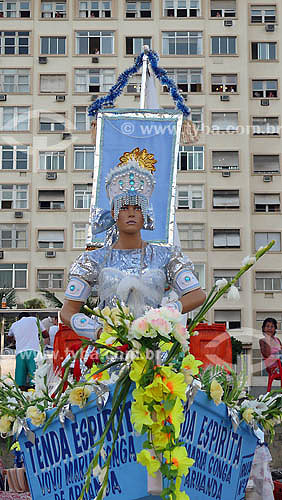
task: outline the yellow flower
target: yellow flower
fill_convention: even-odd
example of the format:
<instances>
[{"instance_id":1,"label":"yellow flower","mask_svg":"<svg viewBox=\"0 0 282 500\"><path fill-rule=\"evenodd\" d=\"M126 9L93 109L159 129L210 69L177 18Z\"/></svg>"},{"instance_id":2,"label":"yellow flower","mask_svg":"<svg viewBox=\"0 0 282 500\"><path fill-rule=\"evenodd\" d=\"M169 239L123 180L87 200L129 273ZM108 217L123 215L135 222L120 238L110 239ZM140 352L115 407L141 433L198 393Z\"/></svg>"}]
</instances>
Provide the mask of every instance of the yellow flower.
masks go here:
<instances>
[{"instance_id":1,"label":"yellow flower","mask_svg":"<svg viewBox=\"0 0 282 500\"><path fill-rule=\"evenodd\" d=\"M180 432L180 424L184 421L184 417L183 406L180 399L177 397L174 407L170 411L166 411L162 405L155 405L154 408L156 416L156 423L162 427L166 421L174 426L175 437L178 437Z\"/></svg>"},{"instance_id":2,"label":"yellow flower","mask_svg":"<svg viewBox=\"0 0 282 500\"><path fill-rule=\"evenodd\" d=\"M165 396L168 392L163 383L162 378L158 373L154 378L153 382L147 386L146 391L147 396L158 402L162 401L165 397Z\"/></svg>"},{"instance_id":3,"label":"yellow flower","mask_svg":"<svg viewBox=\"0 0 282 500\"><path fill-rule=\"evenodd\" d=\"M144 449L139 453L137 455L137 462L138 462L144 466L146 466L148 472L151 476L155 477L155 472L159 470L160 466L161 465L159 461L156 457L151 455L149 451L145 449Z\"/></svg>"},{"instance_id":4,"label":"yellow flower","mask_svg":"<svg viewBox=\"0 0 282 500\"><path fill-rule=\"evenodd\" d=\"M181 370L188 370L189 372L189 374L196 375L199 373L199 365L200 367L203 363L199 360L195 359L195 357L191 354L187 354L189 355L186 355L182 362L181 368L183 369Z\"/></svg>"},{"instance_id":5,"label":"yellow flower","mask_svg":"<svg viewBox=\"0 0 282 500\"><path fill-rule=\"evenodd\" d=\"M219 405L222 401L223 389L219 383L215 380L213 380L210 387L210 395L216 405Z\"/></svg>"},{"instance_id":6,"label":"yellow flower","mask_svg":"<svg viewBox=\"0 0 282 500\"><path fill-rule=\"evenodd\" d=\"M91 393L91 391L89 387L85 386L81 387L76 387L72 389L69 396L69 400L71 404L79 406L81 408L84 406L87 400Z\"/></svg>"},{"instance_id":7,"label":"yellow flower","mask_svg":"<svg viewBox=\"0 0 282 500\"><path fill-rule=\"evenodd\" d=\"M254 416L254 412L253 408L249 408L245 409L242 415L243 419L248 423L249 423L253 420Z\"/></svg>"},{"instance_id":8,"label":"yellow flower","mask_svg":"<svg viewBox=\"0 0 282 500\"><path fill-rule=\"evenodd\" d=\"M94 366L86 376L86 381L88 382L92 380L93 379L97 381L102 381L111 379L110 378L110 374L109 376L108 370L105 370L96 374L96 372L100 368L95 365Z\"/></svg>"},{"instance_id":9,"label":"yellow flower","mask_svg":"<svg viewBox=\"0 0 282 500\"><path fill-rule=\"evenodd\" d=\"M133 360L131 367L131 369L129 375L131 380L137 383L138 383L140 379L144 372L144 371L147 361L144 355L141 356Z\"/></svg>"},{"instance_id":10,"label":"yellow flower","mask_svg":"<svg viewBox=\"0 0 282 500\"><path fill-rule=\"evenodd\" d=\"M183 491L180 491L176 492L176 500L190 500L190 497ZM172 498L171 496L170 498Z\"/></svg>"},{"instance_id":11,"label":"yellow flower","mask_svg":"<svg viewBox=\"0 0 282 500\"><path fill-rule=\"evenodd\" d=\"M152 402L153 399L151 395L146 392L148 391L142 388L143 387L139 387L135 389L134 390L132 393L134 399L139 402L143 404Z\"/></svg>"},{"instance_id":12,"label":"yellow flower","mask_svg":"<svg viewBox=\"0 0 282 500\"><path fill-rule=\"evenodd\" d=\"M172 437L171 433L164 432L164 427L162 426L158 423L154 423L152 426L152 439L154 447L157 450L161 450L165 448L166 448L167 444L171 442L172 441Z\"/></svg>"},{"instance_id":13,"label":"yellow flower","mask_svg":"<svg viewBox=\"0 0 282 500\"><path fill-rule=\"evenodd\" d=\"M177 470L178 471L178 475L187 475L188 473L189 468L194 464L194 460L189 458L188 459L186 448L183 446L179 447L175 447L172 451L165 451L164 453L164 457L169 464L171 465L171 469L173 470Z\"/></svg>"},{"instance_id":14,"label":"yellow flower","mask_svg":"<svg viewBox=\"0 0 282 500\"><path fill-rule=\"evenodd\" d=\"M153 420L151 418L150 413L147 406L137 401L138 402L133 402L131 408L131 421L137 431L137 432L141 432L142 430L143 425L147 425L150 426L153 424Z\"/></svg>"},{"instance_id":15,"label":"yellow flower","mask_svg":"<svg viewBox=\"0 0 282 500\"><path fill-rule=\"evenodd\" d=\"M36 426L40 426L45 422L46 416L45 412L41 412L39 409L34 406L29 406L26 413L26 417L31 419L33 425Z\"/></svg>"},{"instance_id":16,"label":"yellow flower","mask_svg":"<svg viewBox=\"0 0 282 500\"><path fill-rule=\"evenodd\" d=\"M184 401L186 400L186 391L187 387L184 379L184 375L181 373L175 373L169 369L167 371L166 367L162 367L161 371L164 375L163 380L162 378L163 382L166 391L174 396L178 396L179 397Z\"/></svg>"},{"instance_id":17,"label":"yellow flower","mask_svg":"<svg viewBox=\"0 0 282 500\"><path fill-rule=\"evenodd\" d=\"M6 433L10 431L11 429L11 425L14 420L14 418L8 415L3 415L0 419L0 432L2 433Z\"/></svg>"}]
</instances>

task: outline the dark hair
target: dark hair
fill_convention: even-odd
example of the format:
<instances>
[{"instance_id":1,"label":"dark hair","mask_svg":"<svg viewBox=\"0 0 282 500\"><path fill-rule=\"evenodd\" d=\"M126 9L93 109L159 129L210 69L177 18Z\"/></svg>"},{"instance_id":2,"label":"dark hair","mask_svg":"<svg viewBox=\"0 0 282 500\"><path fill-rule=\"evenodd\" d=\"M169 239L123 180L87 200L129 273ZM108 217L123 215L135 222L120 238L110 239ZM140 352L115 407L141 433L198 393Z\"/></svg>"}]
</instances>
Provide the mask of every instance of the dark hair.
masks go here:
<instances>
[{"instance_id":1,"label":"dark hair","mask_svg":"<svg viewBox=\"0 0 282 500\"><path fill-rule=\"evenodd\" d=\"M264 332L264 329L266 325L266 323L270 322L271 323L272 323L275 329L275 333L277 329L277 322L275 318L274 318L269 317L267 318L263 321L262 328L262 332Z\"/></svg>"},{"instance_id":2,"label":"dark hair","mask_svg":"<svg viewBox=\"0 0 282 500\"><path fill-rule=\"evenodd\" d=\"M18 317L18 320L22 319L24 317L30 317L30 313L26 312L21 312Z\"/></svg>"}]
</instances>

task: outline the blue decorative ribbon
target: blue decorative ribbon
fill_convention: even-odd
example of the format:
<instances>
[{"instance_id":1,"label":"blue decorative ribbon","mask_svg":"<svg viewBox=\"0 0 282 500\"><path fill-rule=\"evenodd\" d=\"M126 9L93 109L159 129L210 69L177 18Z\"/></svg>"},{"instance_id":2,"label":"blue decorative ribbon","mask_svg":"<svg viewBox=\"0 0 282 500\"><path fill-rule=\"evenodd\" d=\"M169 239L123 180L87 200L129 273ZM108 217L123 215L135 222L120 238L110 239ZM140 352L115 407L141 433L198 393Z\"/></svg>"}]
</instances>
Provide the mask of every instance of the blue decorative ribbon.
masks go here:
<instances>
[{"instance_id":1,"label":"blue decorative ribbon","mask_svg":"<svg viewBox=\"0 0 282 500\"><path fill-rule=\"evenodd\" d=\"M124 88L128 83L131 76L137 73L142 66L144 53L143 51L136 59L134 65L120 74L116 82L110 89L107 95L97 99L89 106L88 111L89 116L94 116L95 118L97 114L103 107L108 106L110 107L114 105L114 102L122 92ZM145 54L147 55L153 71L156 77L160 80L161 84L167 87L177 107L183 114L187 118L190 114L190 109L185 105L184 100L179 91L174 81L168 77L168 74L166 70L158 66L159 58L158 54L154 51L150 50Z\"/></svg>"}]
</instances>

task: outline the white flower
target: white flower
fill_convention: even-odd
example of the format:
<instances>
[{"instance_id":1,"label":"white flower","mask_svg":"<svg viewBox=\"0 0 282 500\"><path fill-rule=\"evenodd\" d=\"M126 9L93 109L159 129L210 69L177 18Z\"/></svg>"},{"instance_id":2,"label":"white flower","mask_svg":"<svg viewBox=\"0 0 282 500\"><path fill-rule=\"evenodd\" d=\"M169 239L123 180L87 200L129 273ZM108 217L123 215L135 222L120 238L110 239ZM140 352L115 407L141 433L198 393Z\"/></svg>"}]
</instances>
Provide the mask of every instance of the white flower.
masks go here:
<instances>
[{"instance_id":1,"label":"white flower","mask_svg":"<svg viewBox=\"0 0 282 500\"><path fill-rule=\"evenodd\" d=\"M236 286L232 285L229 290L227 295L227 299L233 301L238 301L240 298L240 294Z\"/></svg>"},{"instance_id":2,"label":"white flower","mask_svg":"<svg viewBox=\"0 0 282 500\"><path fill-rule=\"evenodd\" d=\"M132 340L132 344L136 351L139 351L141 349L142 345L141 343L136 340Z\"/></svg>"},{"instance_id":3,"label":"white flower","mask_svg":"<svg viewBox=\"0 0 282 500\"><path fill-rule=\"evenodd\" d=\"M99 465L98 465L92 470L92 474L95 478L96 477L101 473L101 469Z\"/></svg>"},{"instance_id":4,"label":"white flower","mask_svg":"<svg viewBox=\"0 0 282 500\"><path fill-rule=\"evenodd\" d=\"M256 261L256 257L252 256L254 257L246 256L242 261L242 266L250 265L254 265Z\"/></svg>"},{"instance_id":5,"label":"white flower","mask_svg":"<svg viewBox=\"0 0 282 500\"><path fill-rule=\"evenodd\" d=\"M153 309L153 308L146 312L145 316L146 320L150 322L150 321L154 319L158 319L160 316L160 310L158 309Z\"/></svg>"},{"instance_id":6,"label":"white flower","mask_svg":"<svg viewBox=\"0 0 282 500\"><path fill-rule=\"evenodd\" d=\"M99 482L102 484L104 480L107 470L106 466L105 468L104 466L100 471L98 475Z\"/></svg>"},{"instance_id":7,"label":"white flower","mask_svg":"<svg viewBox=\"0 0 282 500\"><path fill-rule=\"evenodd\" d=\"M228 284L227 280L224 278L222 279L220 279L215 282L216 287L218 291L222 289L222 288Z\"/></svg>"},{"instance_id":8,"label":"white flower","mask_svg":"<svg viewBox=\"0 0 282 500\"><path fill-rule=\"evenodd\" d=\"M263 412L267 412L268 410L268 405L265 403L261 401L255 400L246 400L242 402L241 407L242 408L249 408L253 409L254 413L258 415L260 417L262 417Z\"/></svg>"},{"instance_id":9,"label":"white flower","mask_svg":"<svg viewBox=\"0 0 282 500\"><path fill-rule=\"evenodd\" d=\"M160 312L160 316L168 321L170 321L174 323L180 322L181 320L182 315L178 310L174 308L169 306L169 304L165 307L161 307L159 311Z\"/></svg>"},{"instance_id":10,"label":"white flower","mask_svg":"<svg viewBox=\"0 0 282 500\"><path fill-rule=\"evenodd\" d=\"M100 451L100 454L104 461L106 459L107 455L106 456L106 452L104 448L103 446Z\"/></svg>"}]
</instances>

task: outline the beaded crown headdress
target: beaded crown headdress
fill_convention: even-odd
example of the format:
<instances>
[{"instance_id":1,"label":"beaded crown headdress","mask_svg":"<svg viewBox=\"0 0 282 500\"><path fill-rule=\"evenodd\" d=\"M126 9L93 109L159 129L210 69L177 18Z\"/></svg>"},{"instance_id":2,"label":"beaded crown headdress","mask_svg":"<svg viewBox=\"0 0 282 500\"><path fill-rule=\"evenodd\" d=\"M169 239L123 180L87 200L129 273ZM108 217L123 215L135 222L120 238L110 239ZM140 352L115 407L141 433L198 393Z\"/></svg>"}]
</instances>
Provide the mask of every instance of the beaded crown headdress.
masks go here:
<instances>
[{"instance_id":1,"label":"beaded crown headdress","mask_svg":"<svg viewBox=\"0 0 282 500\"><path fill-rule=\"evenodd\" d=\"M111 207L114 211L114 220L117 220L120 209L123 205L140 205L144 221L144 229L154 229L153 222L152 211L150 207L150 198L154 189L155 181L152 174L156 170L154 164L158 161L154 159L154 155L149 153L144 148L141 152L138 147L129 152L125 152L120 158L120 163L110 171L106 179L106 189Z\"/></svg>"}]
</instances>

